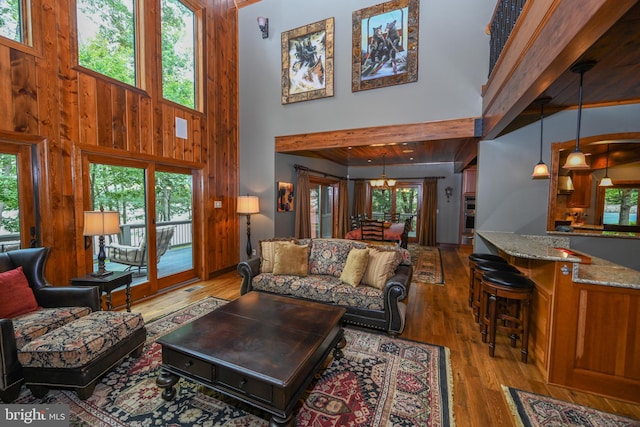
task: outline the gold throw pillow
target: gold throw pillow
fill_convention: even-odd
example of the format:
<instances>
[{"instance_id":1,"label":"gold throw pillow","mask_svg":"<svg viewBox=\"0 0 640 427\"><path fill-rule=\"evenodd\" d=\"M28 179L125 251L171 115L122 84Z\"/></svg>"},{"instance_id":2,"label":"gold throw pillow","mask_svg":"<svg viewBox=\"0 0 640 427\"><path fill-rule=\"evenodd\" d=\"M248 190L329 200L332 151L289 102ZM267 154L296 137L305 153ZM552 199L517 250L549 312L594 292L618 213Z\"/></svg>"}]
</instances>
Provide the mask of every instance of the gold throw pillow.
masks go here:
<instances>
[{"instance_id":1,"label":"gold throw pillow","mask_svg":"<svg viewBox=\"0 0 640 427\"><path fill-rule=\"evenodd\" d=\"M260 254L261 258L260 271L262 273L273 273L273 266L275 259L275 243L287 242L294 243L294 239L289 239L275 238L273 239L260 241Z\"/></svg>"},{"instance_id":2,"label":"gold throw pillow","mask_svg":"<svg viewBox=\"0 0 640 427\"><path fill-rule=\"evenodd\" d=\"M280 274L302 276L307 276L308 272L308 245L297 245L293 243L283 242L276 242L275 247L275 253L273 269L273 274Z\"/></svg>"},{"instance_id":3,"label":"gold throw pillow","mask_svg":"<svg viewBox=\"0 0 640 427\"><path fill-rule=\"evenodd\" d=\"M369 261L361 282L365 285L371 286L383 290L387 281L394 273L398 265L398 258L395 251L382 251L372 248L369 250Z\"/></svg>"},{"instance_id":4,"label":"gold throw pillow","mask_svg":"<svg viewBox=\"0 0 640 427\"><path fill-rule=\"evenodd\" d=\"M369 248L360 249L354 248L349 251L348 257L340 277L341 281L354 287L357 287L360 283L364 274L369 261Z\"/></svg>"}]
</instances>

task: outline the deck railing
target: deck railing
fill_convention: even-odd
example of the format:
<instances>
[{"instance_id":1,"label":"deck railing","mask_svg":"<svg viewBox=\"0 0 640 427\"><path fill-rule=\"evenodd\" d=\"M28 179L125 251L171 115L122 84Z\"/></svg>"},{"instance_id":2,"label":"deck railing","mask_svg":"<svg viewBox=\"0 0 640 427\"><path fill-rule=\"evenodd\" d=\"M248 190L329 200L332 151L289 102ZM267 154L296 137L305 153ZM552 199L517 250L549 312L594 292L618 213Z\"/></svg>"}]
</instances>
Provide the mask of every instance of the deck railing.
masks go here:
<instances>
[{"instance_id":1,"label":"deck railing","mask_svg":"<svg viewBox=\"0 0 640 427\"><path fill-rule=\"evenodd\" d=\"M489 75L490 75L507 41L527 0L499 0L496 6L492 20L490 24L490 56Z\"/></svg>"}]
</instances>

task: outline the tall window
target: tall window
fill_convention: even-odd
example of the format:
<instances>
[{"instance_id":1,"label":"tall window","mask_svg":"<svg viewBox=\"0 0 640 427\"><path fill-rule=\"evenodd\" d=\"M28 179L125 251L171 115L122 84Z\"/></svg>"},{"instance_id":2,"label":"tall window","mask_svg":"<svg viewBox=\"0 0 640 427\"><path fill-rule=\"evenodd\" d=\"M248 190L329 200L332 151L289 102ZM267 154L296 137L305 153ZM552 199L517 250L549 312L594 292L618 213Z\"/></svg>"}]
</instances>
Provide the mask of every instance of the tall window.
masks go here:
<instances>
[{"instance_id":1,"label":"tall window","mask_svg":"<svg viewBox=\"0 0 640 427\"><path fill-rule=\"evenodd\" d=\"M135 0L77 0L77 23L79 64L84 67L130 85L136 86L135 17Z\"/></svg>"},{"instance_id":2,"label":"tall window","mask_svg":"<svg viewBox=\"0 0 640 427\"><path fill-rule=\"evenodd\" d=\"M23 9L24 3L20 0L3 0L0 4L0 36L22 43L24 39L23 32L24 25L23 24L24 19L23 18L24 14Z\"/></svg>"},{"instance_id":3,"label":"tall window","mask_svg":"<svg viewBox=\"0 0 640 427\"><path fill-rule=\"evenodd\" d=\"M310 177L310 211L311 233L311 238L329 238L333 237L335 221L334 220L334 213L337 213L337 188L338 184L325 179Z\"/></svg>"},{"instance_id":4,"label":"tall window","mask_svg":"<svg viewBox=\"0 0 640 427\"><path fill-rule=\"evenodd\" d=\"M19 204L17 155L0 153L0 252L4 252L10 250L20 248L20 227Z\"/></svg>"},{"instance_id":5,"label":"tall window","mask_svg":"<svg viewBox=\"0 0 640 427\"><path fill-rule=\"evenodd\" d=\"M195 108L196 103L195 84L195 13L178 0L161 0L162 57L162 74L163 98L190 108Z\"/></svg>"},{"instance_id":6,"label":"tall window","mask_svg":"<svg viewBox=\"0 0 640 427\"><path fill-rule=\"evenodd\" d=\"M398 182L395 187L385 190L373 188L371 195L371 212L372 218L388 221L401 222L407 218L412 216L412 226L409 235L411 237L415 237L417 232L418 223L417 218L419 210L419 203L422 185L420 183L408 182Z\"/></svg>"}]
</instances>

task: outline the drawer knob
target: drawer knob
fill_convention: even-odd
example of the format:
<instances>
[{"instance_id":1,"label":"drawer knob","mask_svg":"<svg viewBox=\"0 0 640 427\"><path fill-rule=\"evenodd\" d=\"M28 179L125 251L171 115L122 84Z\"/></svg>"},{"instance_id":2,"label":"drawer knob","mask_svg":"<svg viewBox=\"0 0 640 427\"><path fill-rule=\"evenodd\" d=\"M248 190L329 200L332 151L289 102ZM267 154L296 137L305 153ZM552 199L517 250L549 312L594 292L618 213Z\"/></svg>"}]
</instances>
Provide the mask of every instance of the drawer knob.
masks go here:
<instances>
[{"instance_id":1,"label":"drawer knob","mask_svg":"<svg viewBox=\"0 0 640 427\"><path fill-rule=\"evenodd\" d=\"M193 365L193 362L191 361L187 361L186 363L185 361L184 367L185 369L188 368Z\"/></svg>"},{"instance_id":2,"label":"drawer knob","mask_svg":"<svg viewBox=\"0 0 640 427\"><path fill-rule=\"evenodd\" d=\"M241 387L239 388L242 388L246 385L247 381L247 380L243 378L240 382L239 386Z\"/></svg>"}]
</instances>

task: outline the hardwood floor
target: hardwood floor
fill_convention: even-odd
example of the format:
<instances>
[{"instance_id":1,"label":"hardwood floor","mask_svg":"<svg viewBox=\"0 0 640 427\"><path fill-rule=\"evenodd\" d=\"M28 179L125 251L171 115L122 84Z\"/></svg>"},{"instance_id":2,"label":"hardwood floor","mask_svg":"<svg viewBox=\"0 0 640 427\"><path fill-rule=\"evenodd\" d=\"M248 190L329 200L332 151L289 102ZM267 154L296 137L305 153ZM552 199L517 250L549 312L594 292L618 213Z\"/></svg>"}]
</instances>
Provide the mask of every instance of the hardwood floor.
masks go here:
<instances>
[{"instance_id":1,"label":"hardwood floor","mask_svg":"<svg viewBox=\"0 0 640 427\"><path fill-rule=\"evenodd\" d=\"M489 357L487 345L482 343L478 327L474 322L467 303L468 289L468 272L467 257L471 250L442 247L441 251L446 285L413 285L409 292L405 331L400 337L449 347L450 351L453 377L454 411L457 426L511 426L515 424L502 392L501 384L546 395L602 410L640 419L640 406L624 402L546 384L540 372L531 362L527 364L521 363L519 349L509 347L506 337L498 337L494 359ZM195 283L134 305L133 310L142 313L146 322L210 295L229 300L239 297L240 277L234 270L211 280Z\"/></svg>"}]
</instances>

